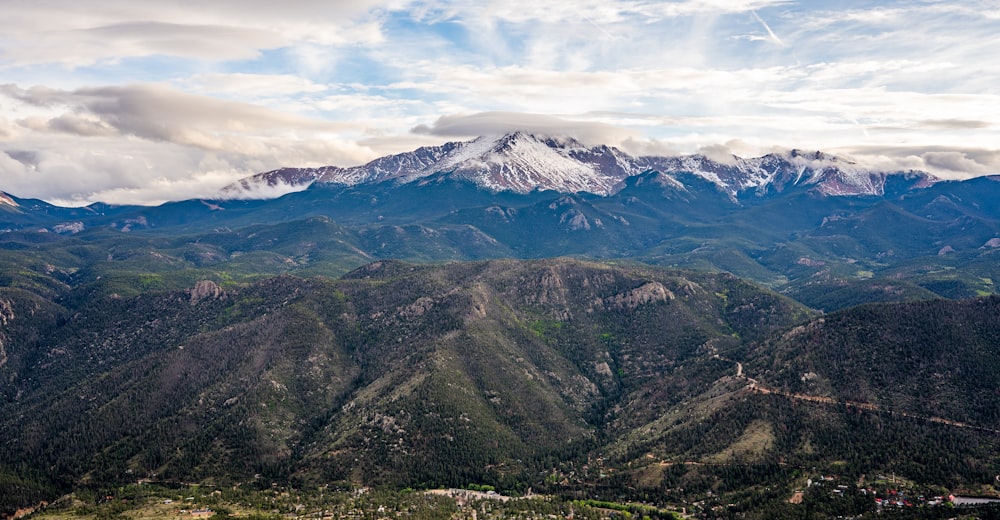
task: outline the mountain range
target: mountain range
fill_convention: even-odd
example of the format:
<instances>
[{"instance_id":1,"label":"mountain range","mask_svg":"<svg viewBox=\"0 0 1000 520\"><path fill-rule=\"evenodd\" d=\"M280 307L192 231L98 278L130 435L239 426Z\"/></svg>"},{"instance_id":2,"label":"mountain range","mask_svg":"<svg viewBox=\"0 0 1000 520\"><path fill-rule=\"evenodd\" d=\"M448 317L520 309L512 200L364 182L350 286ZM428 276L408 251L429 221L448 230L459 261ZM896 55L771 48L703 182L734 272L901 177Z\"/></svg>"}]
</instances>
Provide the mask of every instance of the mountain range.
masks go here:
<instances>
[{"instance_id":1,"label":"mountain range","mask_svg":"<svg viewBox=\"0 0 1000 520\"><path fill-rule=\"evenodd\" d=\"M572 256L594 259L628 259L656 265L726 271L776 289L816 309L832 310L867 301L898 301L939 296L956 298L993 294L1000 235L1000 177L979 177L964 181L943 181L921 172L877 172L822 153L793 152L719 162L704 156L635 158L608 146L587 147L572 139L516 133L389 156L355 168L284 169L253 176L227 188L219 199L179 201L155 207L98 205L70 209L7 194L0 205L0 241L56 248L68 240L114 249L141 242L158 256L142 260L182 268L242 270L263 268L272 273L319 273L337 276L370 261L393 258L416 261L435 261ZM114 271L138 257L109 255L104 265ZM242 198L277 191L293 191L277 198Z\"/></svg>"},{"instance_id":2,"label":"mountain range","mask_svg":"<svg viewBox=\"0 0 1000 520\"><path fill-rule=\"evenodd\" d=\"M833 478L855 498L814 491L805 496L829 518L874 513L874 502L854 488L886 490L885 474L900 474L910 490L935 496L951 489L992 495L1000 468L998 396L1000 313L1000 177L945 182L922 172L876 172L827 154L794 151L756 158L634 157L608 146L586 146L572 139L516 133L389 156L357 168L281 169L246 178L215 199L177 201L153 207L98 204L73 209L2 193L0 206L0 513L79 489L103 492L137 479L255 489L413 488L486 484L509 493L541 492L571 500L602 499L688 508L702 517L799 518L817 511L788 501L811 480Z\"/></svg>"},{"instance_id":3,"label":"mountain range","mask_svg":"<svg viewBox=\"0 0 1000 520\"><path fill-rule=\"evenodd\" d=\"M423 147L411 152L383 157L357 167L285 168L256 175L224 188L222 194L229 197L252 196L265 186L301 189L315 183L342 185L372 184L385 182L404 183L416 182L442 171L488 190L522 193L550 190L565 193L583 192L606 196L624 189L628 178L649 171L665 173L664 180L679 189L686 187L672 172L691 173L714 184L734 200L749 193L759 196L771 192L780 192L795 186L809 186L826 195L883 195L887 175L904 173L875 171L821 152L806 153L799 150L753 158L742 158L731 155L716 161L704 155L635 157L609 145L587 146L572 138L545 136L516 132L500 136L484 136L468 142L452 142L441 146ZM917 186L927 186L937 179L924 172L909 171L904 174Z\"/></svg>"}]
</instances>

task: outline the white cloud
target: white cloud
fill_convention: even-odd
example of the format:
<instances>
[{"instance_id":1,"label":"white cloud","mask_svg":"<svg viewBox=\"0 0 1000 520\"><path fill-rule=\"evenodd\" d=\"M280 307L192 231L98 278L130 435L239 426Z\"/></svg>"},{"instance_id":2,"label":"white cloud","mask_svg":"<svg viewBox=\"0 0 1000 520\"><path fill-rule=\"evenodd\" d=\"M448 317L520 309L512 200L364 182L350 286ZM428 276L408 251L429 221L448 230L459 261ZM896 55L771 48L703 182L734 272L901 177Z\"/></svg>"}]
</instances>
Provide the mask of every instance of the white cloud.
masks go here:
<instances>
[{"instance_id":1,"label":"white cloud","mask_svg":"<svg viewBox=\"0 0 1000 520\"><path fill-rule=\"evenodd\" d=\"M2 169L3 189L18 195L63 200L155 203L176 198L205 196L237 178L287 165L316 166L334 164L353 165L375 158L375 151L338 135L351 131L364 135L363 125L324 122L241 103L182 93L159 85L92 88L64 91L44 88L24 89L8 85L0 87L0 98L48 111L48 116L34 116L6 123L14 128L0 143L6 152Z\"/></svg>"},{"instance_id":2,"label":"white cloud","mask_svg":"<svg viewBox=\"0 0 1000 520\"><path fill-rule=\"evenodd\" d=\"M262 48L276 48L288 42L281 36L265 29L240 28L223 26L170 24L159 22L131 22L91 28L70 30L59 33L43 31L35 41L29 37L35 34L14 34L21 37L5 47L0 55L8 64L19 65L58 63L73 66L93 65L103 60L119 60L160 54L196 58L207 58L219 60L256 58Z\"/></svg>"},{"instance_id":3,"label":"white cloud","mask_svg":"<svg viewBox=\"0 0 1000 520\"><path fill-rule=\"evenodd\" d=\"M169 199L229 178L282 166L361 163L373 157L452 139L516 129L576 135L582 139L618 144L632 153L704 153L721 158L795 147L838 151L877 163L929 169L956 177L999 171L992 153L1000 135L1000 64L989 58L1000 43L1000 18L989 0L856 3L847 8L828 0L801 2L778 0L586 0L540 4L526 0L374 0L322 1L218 0L195 8L170 0L97 0L89 3L53 1L5 3L0 40L0 69L9 85L0 87L0 189L63 198L101 196L153 200L159 190Z\"/></svg>"},{"instance_id":4,"label":"white cloud","mask_svg":"<svg viewBox=\"0 0 1000 520\"><path fill-rule=\"evenodd\" d=\"M221 94L247 99L304 93L315 93L327 91L330 87L296 75L288 74L229 73L211 73L207 74L197 74L181 81L181 84L190 86L192 91L198 93Z\"/></svg>"},{"instance_id":5,"label":"white cloud","mask_svg":"<svg viewBox=\"0 0 1000 520\"><path fill-rule=\"evenodd\" d=\"M356 145L342 145L317 141L308 142L277 140L251 152L208 152L179 144L109 138L90 138L83 142L75 136L55 135L37 135L6 146L18 146L27 151L19 153L15 148L0 154L0 176L3 180L3 190L19 196L40 198L79 205L97 200L115 203L157 204L169 200L211 197L222 187L246 176L291 164L319 166L331 162L328 158L352 154ZM361 163L375 155L366 149L362 156L345 162L352 164Z\"/></svg>"},{"instance_id":6,"label":"white cloud","mask_svg":"<svg viewBox=\"0 0 1000 520\"><path fill-rule=\"evenodd\" d=\"M624 151L634 156L669 156L680 155L684 152L674 144L666 141L655 139L645 139L627 138L617 145Z\"/></svg>"},{"instance_id":7,"label":"white cloud","mask_svg":"<svg viewBox=\"0 0 1000 520\"><path fill-rule=\"evenodd\" d=\"M979 148L957 146L953 147L931 146L897 146L890 145L882 146L860 145L842 149L832 149L834 153L850 157L863 165L889 171L904 171L915 170L926 171L944 179L966 179L972 176L1000 173L1000 149L988 146Z\"/></svg>"},{"instance_id":8,"label":"white cloud","mask_svg":"<svg viewBox=\"0 0 1000 520\"><path fill-rule=\"evenodd\" d=\"M255 105L184 93L159 85L135 85L108 87L86 88L69 91L39 88L22 89L13 85L0 86L0 94L22 103L50 109L56 115L45 125L34 123L26 126L37 131L51 130L69 132L79 129L78 136L94 135L94 128L105 134L113 130L124 136L133 136L153 141L161 141L197 147L209 150L230 150L248 136L263 137L279 136L284 132L331 133L362 128L359 124L326 122L275 111ZM76 124L58 124L67 119L75 120Z\"/></svg>"},{"instance_id":9,"label":"white cloud","mask_svg":"<svg viewBox=\"0 0 1000 520\"><path fill-rule=\"evenodd\" d=\"M49 119L44 117L31 117L19 120L18 123L25 128L38 132L56 132L76 135L85 137L100 136L108 136L117 134L116 130L98 119L66 113Z\"/></svg>"},{"instance_id":10,"label":"white cloud","mask_svg":"<svg viewBox=\"0 0 1000 520\"><path fill-rule=\"evenodd\" d=\"M961 152L955 151L947 151L945 152L927 152L923 153L922 157L926 165L935 170L946 170L950 173L975 174L981 174L990 173L991 165L982 164ZM996 168L995 162L992 168Z\"/></svg>"},{"instance_id":11,"label":"white cloud","mask_svg":"<svg viewBox=\"0 0 1000 520\"><path fill-rule=\"evenodd\" d=\"M721 144L716 144L703 147L699 149L699 153L703 154L710 159L723 164L735 164L738 158L738 156L729 146Z\"/></svg>"},{"instance_id":12,"label":"white cloud","mask_svg":"<svg viewBox=\"0 0 1000 520\"><path fill-rule=\"evenodd\" d=\"M52 63L82 66L109 60L160 55L216 60L247 59L257 57L262 50L295 45L300 42L316 42L324 44L351 42L379 42L382 36L379 27L367 18L370 10L387 2L361 0L338 2L303 1L280 2L219 0L199 5L197 9L169 0L150 0L139 3L123 0L101 0L100 5L69 0L54 0L41 5L29 2L8 3L4 7L5 44L0 54L7 66Z\"/></svg>"},{"instance_id":13,"label":"white cloud","mask_svg":"<svg viewBox=\"0 0 1000 520\"><path fill-rule=\"evenodd\" d=\"M530 0L495 0L486 2L478 1L457 1L425 3L419 13L420 18L431 21L454 19L464 20L480 17L518 23L539 22L555 24L577 21L614 24L638 20L652 22L666 18L688 17L693 15L735 13L747 12L752 10L789 4L791 0L751 0L747 1L725 0L691 0L671 1L649 0L628 0L611 2L604 0L583 0L571 2L551 2L540 8L539 4Z\"/></svg>"},{"instance_id":14,"label":"white cloud","mask_svg":"<svg viewBox=\"0 0 1000 520\"><path fill-rule=\"evenodd\" d=\"M633 132L615 126L587 121L574 121L546 115L505 112L487 112L478 114L441 116L431 126L421 125L414 128L413 132L418 134L468 138L483 135L497 135L517 131L525 131L545 135L569 135L585 143L596 144L615 144L633 136Z\"/></svg>"}]
</instances>

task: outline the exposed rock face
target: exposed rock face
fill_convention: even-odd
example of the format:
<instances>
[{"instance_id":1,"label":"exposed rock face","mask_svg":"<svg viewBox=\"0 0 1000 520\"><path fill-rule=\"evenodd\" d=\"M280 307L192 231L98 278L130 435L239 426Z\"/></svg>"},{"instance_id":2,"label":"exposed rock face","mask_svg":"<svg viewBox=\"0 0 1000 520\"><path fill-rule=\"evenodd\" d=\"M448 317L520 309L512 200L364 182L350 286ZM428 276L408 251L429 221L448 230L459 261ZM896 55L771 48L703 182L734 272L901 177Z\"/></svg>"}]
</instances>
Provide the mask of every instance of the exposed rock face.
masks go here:
<instances>
[{"instance_id":1,"label":"exposed rock face","mask_svg":"<svg viewBox=\"0 0 1000 520\"><path fill-rule=\"evenodd\" d=\"M14 318L14 314L13 307L10 301L4 300L0 300L0 325L6 325L10 320Z\"/></svg>"},{"instance_id":2,"label":"exposed rock face","mask_svg":"<svg viewBox=\"0 0 1000 520\"><path fill-rule=\"evenodd\" d=\"M591 228L591 224L585 214L576 209L572 209L560 216L560 223L565 225L572 231L584 230L589 231ZM594 219L594 226L600 228L604 227L600 219Z\"/></svg>"},{"instance_id":3,"label":"exposed rock face","mask_svg":"<svg viewBox=\"0 0 1000 520\"><path fill-rule=\"evenodd\" d=\"M411 304L399 310L398 315L403 318L415 318L421 316L433 307L434 303L434 299L427 297L420 297Z\"/></svg>"},{"instance_id":4,"label":"exposed rock face","mask_svg":"<svg viewBox=\"0 0 1000 520\"><path fill-rule=\"evenodd\" d=\"M596 302L597 306L603 308L625 308L629 310L633 310L642 305L650 303L672 300L675 299L675 295L668 289L659 282L648 282L641 286L626 292L609 297L600 299Z\"/></svg>"},{"instance_id":5,"label":"exposed rock face","mask_svg":"<svg viewBox=\"0 0 1000 520\"><path fill-rule=\"evenodd\" d=\"M190 301L191 305L195 305L204 300L209 299L213 300L223 298L225 297L225 292L214 282L210 280L202 280L197 282L193 288L189 290L190 294Z\"/></svg>"},{"instance_id":6,"label":"exposed rock face","mask_svg":"<svg viewBox=\"0 0 1000 520\"><path fill-rule=\"evenodd\" d=\"M61 223L54 226L53 229L56 233L67 234L76 234L83 231L85 228L84 222L68 222L66 223Z\"/></svg>"},{"instance_id":7,"label":"exposed rock face","mask_svg":"<svg viewBox=\"0 0 1000 520\"><path fill-rule=\"evenodd\" d=\"M6 300L0 300L0 326L5 326L14 316L13 308L11 302ZM4 366L8 360L8 356L6 352L5 345L7 338L2 330L0 330L0 367Z\"/></svg>"}]
</instances>

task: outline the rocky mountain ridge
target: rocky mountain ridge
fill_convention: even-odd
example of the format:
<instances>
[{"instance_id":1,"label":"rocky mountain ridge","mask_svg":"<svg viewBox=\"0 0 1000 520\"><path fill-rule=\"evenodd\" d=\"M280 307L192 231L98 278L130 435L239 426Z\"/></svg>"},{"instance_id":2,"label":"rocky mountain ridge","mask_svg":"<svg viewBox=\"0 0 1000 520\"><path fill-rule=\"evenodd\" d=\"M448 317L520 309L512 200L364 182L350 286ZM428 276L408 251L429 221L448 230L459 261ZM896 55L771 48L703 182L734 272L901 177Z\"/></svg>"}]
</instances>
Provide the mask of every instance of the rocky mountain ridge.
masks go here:
<instances>
[{"instance_id":1,"label":"rocky mountain ridge","mask_svg":"<svg viewBox=\"0 0 1000 520\"><path fill-rule=\"evenodd\" d=\"M880 196L884 194L887 176L902 173L919 186L931 185L937 179L925 172L896 172L873 170L829 154L796 150L753 158L729 157L721 161L701 154L681 156L633 156L617 148L604 145L588 146L570 137L557 137L515 132L499 136L483 136L468 142L454 142L383 157L357 167L284 168L252 176L223 189L224 197L252 198L264 187L284 186L285 192L304 189L313 183L352 186L387 182L406 184L443 172L494 192L507 191L522 193L550 190L565 193L589 193L605 196L620 192L628 178L650 171L661 172L679 191L687 188L679 173L690 173L710 182L733 199L779 192L794 186L807 186L826 196Z\"/></svg>"}]
</instances>

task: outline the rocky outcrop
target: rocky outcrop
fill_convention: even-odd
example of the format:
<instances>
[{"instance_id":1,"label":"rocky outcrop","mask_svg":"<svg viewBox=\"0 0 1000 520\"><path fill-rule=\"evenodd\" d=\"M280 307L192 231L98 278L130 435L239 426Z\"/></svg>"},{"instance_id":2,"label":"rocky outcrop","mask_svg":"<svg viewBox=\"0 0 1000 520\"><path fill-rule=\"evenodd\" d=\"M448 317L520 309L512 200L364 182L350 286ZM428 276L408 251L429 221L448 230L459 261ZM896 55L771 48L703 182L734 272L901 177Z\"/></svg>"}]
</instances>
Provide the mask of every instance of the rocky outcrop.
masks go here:
<instances>
[{"instance_id":1,"label":"rocky outcrop","mask_svg":"<svg viewBox=\"0 0 1000 520\"><path fill-rule=\"evenodd\" d=\"M5 325L14 318L14 314L12 302L5 300L0 300L0 326Z\"/></svg>"},{"instance_id":2,"label":"rocky outcrop","mask_svg":"<svg viewBox=\"0 0 1000 520\"><path fill-rule=\"evenodd\" d=\"M434 299L427 297L421 297L409 305L398 310L398 316L405 318L414 318L422 316L434 306Z\"/></svg>"},{"instance_id":3,"label":"rocky outcrop","mask_svg":"<svg viewBox=\"0 0 1000 520\"><path fill-rule=\"evenodd\" d=\"M668 289L659 282L648 282L637 288L605 298L598 299L595 303L595 307L602 308L621 308L633 310L642 305L650 303L667 301L675 299L675 295Z\"/></svg>"},{"instance_id":4,"label":"rocky outcrop","mask_svg":"<svg viewBox=\"0 0 1000 520\"><path fill-rule=\"evenodd\" d=\"M204 300L213 300L225 298L225 293L219 285L210 280L202 280L197 282L193 288L189 290L190 296L190 301L191 305L195 305Z\"/></svg>"}]
</instances>

